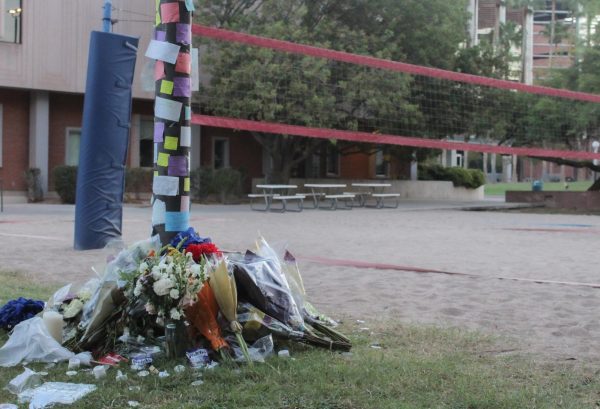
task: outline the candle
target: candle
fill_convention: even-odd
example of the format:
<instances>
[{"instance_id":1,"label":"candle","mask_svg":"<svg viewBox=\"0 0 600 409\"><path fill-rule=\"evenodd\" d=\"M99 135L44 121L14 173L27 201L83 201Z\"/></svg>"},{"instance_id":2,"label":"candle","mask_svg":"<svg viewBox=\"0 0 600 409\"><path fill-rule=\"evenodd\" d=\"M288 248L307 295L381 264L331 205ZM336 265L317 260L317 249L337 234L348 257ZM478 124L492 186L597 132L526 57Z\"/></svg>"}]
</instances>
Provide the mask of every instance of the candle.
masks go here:
<instances>
[{"instance_id":1,"label":"candle","mask_svg":"<svg viewBox=\"0 0 600 409\"><path fill-rule=\"evenodd\" d=\"M62 316L60 313L53 311L46 311L43 315L43 319L44 323L50 334L57 342L62 344L63 332L64 321Z\"/></svg>"}]
</instances>

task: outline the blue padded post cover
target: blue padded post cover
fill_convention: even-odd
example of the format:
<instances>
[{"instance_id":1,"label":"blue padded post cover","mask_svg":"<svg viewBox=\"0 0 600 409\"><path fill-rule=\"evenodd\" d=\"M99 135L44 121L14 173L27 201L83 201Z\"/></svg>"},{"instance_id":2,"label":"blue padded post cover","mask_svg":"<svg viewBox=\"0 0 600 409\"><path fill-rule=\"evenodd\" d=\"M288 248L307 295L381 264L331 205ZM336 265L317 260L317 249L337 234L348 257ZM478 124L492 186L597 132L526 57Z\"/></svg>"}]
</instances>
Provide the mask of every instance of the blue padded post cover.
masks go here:
<instances>
[{"instance_id":1,"label":"blue padded post cover","mask_svg":"<svg viewBox=\"0 0 600 409\"><path fill-rule=\"evenodd\" d=\"M125 168L129 139L132 98L132 86L139 38L110 33L93 31L91 34L82 128L77 179L74 247L78 250L83 250L103 248L110 240L121 236L122 218L122 206L124 191Z\"/></svg>"}]
</instances>

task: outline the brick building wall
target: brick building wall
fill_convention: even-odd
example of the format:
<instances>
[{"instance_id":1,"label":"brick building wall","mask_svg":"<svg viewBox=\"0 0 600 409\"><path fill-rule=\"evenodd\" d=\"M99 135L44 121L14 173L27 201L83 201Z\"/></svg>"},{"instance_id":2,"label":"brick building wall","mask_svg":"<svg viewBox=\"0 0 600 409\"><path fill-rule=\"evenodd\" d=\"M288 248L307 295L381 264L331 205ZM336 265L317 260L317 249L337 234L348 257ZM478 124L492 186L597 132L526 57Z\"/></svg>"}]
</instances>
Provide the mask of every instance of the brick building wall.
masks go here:
<instances>
[{"instance_id":1,"label":"brick building wall","mask_svg":"<svg viewBox=\"0 0 600 409\"><path fill-rule=\"evenodd\" d=\"M0 105L2 105L2 165L0 168L0 177L3 181L3 187L7 190L26 190L27 186L24 174L28 168L29 158L29 92L9 89L0 89Z\"/></svg>"}]
</instances>

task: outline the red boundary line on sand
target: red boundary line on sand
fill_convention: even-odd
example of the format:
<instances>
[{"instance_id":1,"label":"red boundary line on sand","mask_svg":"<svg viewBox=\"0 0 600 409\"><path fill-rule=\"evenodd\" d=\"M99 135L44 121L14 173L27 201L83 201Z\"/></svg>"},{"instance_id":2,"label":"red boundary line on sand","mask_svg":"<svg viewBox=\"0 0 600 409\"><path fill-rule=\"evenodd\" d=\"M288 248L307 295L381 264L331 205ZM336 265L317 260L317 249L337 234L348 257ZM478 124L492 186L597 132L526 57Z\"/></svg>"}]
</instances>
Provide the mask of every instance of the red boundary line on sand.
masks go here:
<instances>
[{"instance_id":1,"label":"red boundary line on sand","mask_svg":"<svg viewBox=\"0 0 600 409\"><path fill-rule=\"evenodd\" d=\"M377 263L349 260L332 259L328 258L306 256L308 257L298 257L299 260L320 264L332 266L337 266L357 268L368 268L382 270L390 270L419 273L425 273L482 278L523 282L528 282L542 284L550 284L596 288L600 288L600 284L577 282L572 282L548 280L542 280L497 276L484 276L470 273L454 272L432 269L426 269L415 267L405 266L390 264Z\"/></svg>"},{"instance_id":2,"label":"red boundary line on sand","mask_svg":"<svg viewBox=\"0 0 600 409\"><path fill-rule=\"evenodd\" d=\"M194 24L191 29L194 35L226 41L234 42L292 53L312 56L388 70L430 77L503 89L523 91L529 93L582 101L600 103L600 95L539 86L528 85L521 83L461 73L388 60L367 56L354 54L274 39L217 28Z\"/></svg>"},{"instance_id":3,"label":"red boundary line on sand","mask_svg":"<svg viewBox=\"0 0 600 409\"><path fill-rule=\"evenodd\" d=\"M359 142L365 142L437 149L459 150L503 154L512 154L522 156L546 157L587 160L600 159L600 153L532 148L523 148L493 145L477 144L420 138L350 131L289 125L258 121L194 114L191 121L193 124L248 131L263 132L277 134L283 134L307 137L345 140Z\"/></svg>"}]
</instances>

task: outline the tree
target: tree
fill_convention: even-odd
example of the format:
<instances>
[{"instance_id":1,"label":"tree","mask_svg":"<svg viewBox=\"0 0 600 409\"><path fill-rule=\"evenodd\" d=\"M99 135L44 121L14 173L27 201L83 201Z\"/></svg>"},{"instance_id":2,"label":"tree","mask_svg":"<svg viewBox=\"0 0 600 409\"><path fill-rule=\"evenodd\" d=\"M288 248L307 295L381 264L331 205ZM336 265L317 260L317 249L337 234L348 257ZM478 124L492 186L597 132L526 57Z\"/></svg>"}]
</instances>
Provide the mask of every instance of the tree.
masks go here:
<instances>
[{"instance_id":1,"label":"tree","mask_svg":"<svg viewBox=\"0 0 600 409\"><path fill-rule=\"evenodd\" d=\"M200 102L207 112L226 116L310 126L397 134L399 127L415 129L423 128L425 120L418 105L410 102L413 78L406 75L315 58L289 55L265 49L258 49L226 43L209 43L205 63L211 76L211 84L200 92ZM350 52L449 68L454 64L460 44L465 41L464 24L466 17L465 7L459 7L444 0L433 0L425 3L415 0L353 0L345 2L318 0L296 0L284 2L233 1L215 0L207 2L205 10L199 14L205 21L264 36L337 49ZM295 137L254 133L255 137L271 157L273 165L272 181L286 181L292 168L323 147L323 141ZM396 118L393 122L384 118Z\"/></svg>"}]
</instances>

